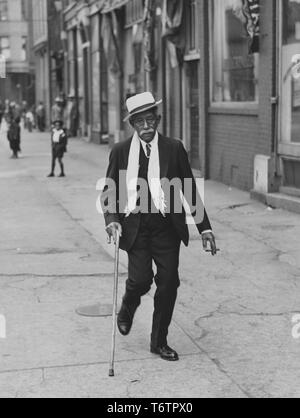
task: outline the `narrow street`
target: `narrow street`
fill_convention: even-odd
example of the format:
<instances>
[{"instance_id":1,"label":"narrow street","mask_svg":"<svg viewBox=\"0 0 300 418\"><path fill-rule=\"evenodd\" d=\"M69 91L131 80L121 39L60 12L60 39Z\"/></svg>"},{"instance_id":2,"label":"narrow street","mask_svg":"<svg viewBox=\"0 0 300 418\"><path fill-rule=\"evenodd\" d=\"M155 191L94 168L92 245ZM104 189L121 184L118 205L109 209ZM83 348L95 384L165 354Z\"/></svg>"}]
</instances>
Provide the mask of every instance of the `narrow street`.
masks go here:
<instances>
[{"instance_id":1,"label":"narrow street","mask_svg":"<svg viewBox=\"0 0 300 418\"><path fill-rule=\"evenodd\" d=\"M108 378L108 370L111 336L111 318L84 318L76 314L76 307L98 303L111 303L113 283L113 247L107 245L103 218L96 212L97 180L104 176L108 157L108 147L71 139L65 161L67 178L47 179L50 168L50 134L23 133L21 159L11 160L7 141L3 131L0 138L0 206L1 228L0 251L0 314L6 317L7 339L0 339L0 397L105 397L112 398L161 397L161 393L170 398L232 397L300 397L300 341L292 338L292 317L300 311L300 228L299 215L269 208L250 200L249 194L214 182L207 182L205 200L221 251L215 259L203 252L201 240L197 239L196 229L192 228L192 241L189 249L181 248L181 287L169 339L170 345L179 352L180 361L175 364L166 362L149 353L149 336L151 327L153 294L145 297L137 315L131 335L127 338L117 335L116 377ZM120 299L126 277L126 256L121 254Z\"/></svg>"}]
</instances>

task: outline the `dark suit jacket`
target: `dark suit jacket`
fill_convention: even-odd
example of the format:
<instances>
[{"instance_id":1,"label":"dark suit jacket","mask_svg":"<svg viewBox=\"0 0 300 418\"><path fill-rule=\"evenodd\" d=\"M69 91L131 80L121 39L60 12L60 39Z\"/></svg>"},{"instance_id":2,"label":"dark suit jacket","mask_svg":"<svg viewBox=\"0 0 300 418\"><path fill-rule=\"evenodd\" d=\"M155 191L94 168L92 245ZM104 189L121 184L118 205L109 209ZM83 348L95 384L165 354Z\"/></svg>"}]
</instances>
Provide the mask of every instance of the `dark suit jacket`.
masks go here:
<instances>
[{"instance_id":1,"label":"dark suit jacket","mask_svg":"<svg viewBox=\"0 0 300 418\"><path fill-rule=\"evenodd\" d=\"M121 224L123 229L123 235L120 242L120 248L128 252L134 243L138 233L141 213L134 213L126 217L124 204L121 204L118 192L126 190L126 181L120 185L119 174L120 170L127 171L129 154L132 138L125 141L115 145L111 152L106 179L115 181L116 189L114 189L109 180L104 190L101 199L106 225L108 225L113 222L117 222ZM200 233L206 230L211 229L211 225L199 194L198 193L196 184L188 159L187 153L181 141L169 138L159 135L158 148L159 146L161 179L181 179L180 183L183 185L185 178L191 185L191 190L185 190L184 185L181 189L190 207L195 209L191 211L193 216L197 219L196 225ZM188 227L186 223L186 214L181 203L181 210L177 213L175 202L181 201L180 192L176 186L173 192L170 193L164 189L164 182L162 182L167 201L168 213L171 217L174 227L183 243L187 246L189 242L189 234Z\"/></svg>"}]
</instances>

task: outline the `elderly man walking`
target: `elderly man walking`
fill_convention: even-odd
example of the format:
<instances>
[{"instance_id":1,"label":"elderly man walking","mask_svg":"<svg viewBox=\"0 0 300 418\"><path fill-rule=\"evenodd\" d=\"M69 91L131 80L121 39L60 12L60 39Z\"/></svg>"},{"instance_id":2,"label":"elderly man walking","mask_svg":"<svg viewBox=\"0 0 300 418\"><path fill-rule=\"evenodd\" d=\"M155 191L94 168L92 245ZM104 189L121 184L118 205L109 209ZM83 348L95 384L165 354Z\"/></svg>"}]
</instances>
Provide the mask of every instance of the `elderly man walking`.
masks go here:
<instances>
[{"instance_id":1,"label":"elderly man walking","mask_svg":"<svg viewBox=\"0 0 300 418\"><path fill-rule=\"evenodd\" d=\"M116 240L117 232L121 235L120 248L127 252L129 259L128 278L121 308L118 315L117 323L120 333L125 336L130 333L135 313L141 302L141 297L149 292L154 280L157 287L154 299L154 307L150 351L165 360L176 362L179 358L177 352L168 345L167 339L169 326L171 322L180 283L178 271L181 241L188 246L189 234L182 202L182 194L184 195L193 215L205 249L210 243L210 252L215 256L217 252L216 245L210 222L201 200L185 149L181 141L165 137L157 131L161 118L158 113L158 107L163 101L156 101L150 91L132 97L127 100L128 115L125 120L129 120L134 132L133 136L126 141L118 144L112 149L107 175L107 181L101 200L105 218L107 233ZM172 191L167 187L174 179L181 184ZM153 260L156 266L156 275L153 271ZM125 199L121 195L125 189Z\"/></svg>"}]
</instances>

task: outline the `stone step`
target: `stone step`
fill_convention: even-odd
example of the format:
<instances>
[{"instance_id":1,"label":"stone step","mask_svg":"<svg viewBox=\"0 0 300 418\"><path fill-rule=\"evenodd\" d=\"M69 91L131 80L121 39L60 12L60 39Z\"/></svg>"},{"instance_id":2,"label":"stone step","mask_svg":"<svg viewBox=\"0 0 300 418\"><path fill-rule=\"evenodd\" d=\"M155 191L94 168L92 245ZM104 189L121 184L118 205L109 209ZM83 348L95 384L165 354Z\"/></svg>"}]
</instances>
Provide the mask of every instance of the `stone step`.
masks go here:
<instances>
[{"instance_id":1,"label":"stone step","mask_svg":"<svg viewBox=\"0 0 300 418\"><path fill-rule=\"evenodd\" d=\"M266 205L278 209L283 209L292 212L300 214L300 198L298 197L282 193L271 193L267 194L259 192L252 190L251 193L251 198L257 200Z\"/></svg>"}]
</instances>

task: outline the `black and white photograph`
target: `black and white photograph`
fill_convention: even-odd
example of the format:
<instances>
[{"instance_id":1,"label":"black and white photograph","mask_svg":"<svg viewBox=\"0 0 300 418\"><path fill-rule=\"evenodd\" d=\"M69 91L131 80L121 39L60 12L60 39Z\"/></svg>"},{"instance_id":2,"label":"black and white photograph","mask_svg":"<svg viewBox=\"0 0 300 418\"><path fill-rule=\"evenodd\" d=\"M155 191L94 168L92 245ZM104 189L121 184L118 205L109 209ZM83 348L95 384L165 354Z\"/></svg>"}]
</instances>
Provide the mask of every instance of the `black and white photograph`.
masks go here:
<instances>
[{"instance_id":1,"label":"black and white photograph","mask_svg":"<svg viewBox=\"0 0 300 418\"><path fill-rule=\"evenodd\" d=\"M141 416L197 413L199 399L253 399L300 398L300 0L0 0L0 399L100 399L100 414Z\"/></svg>"}]
</instances>

